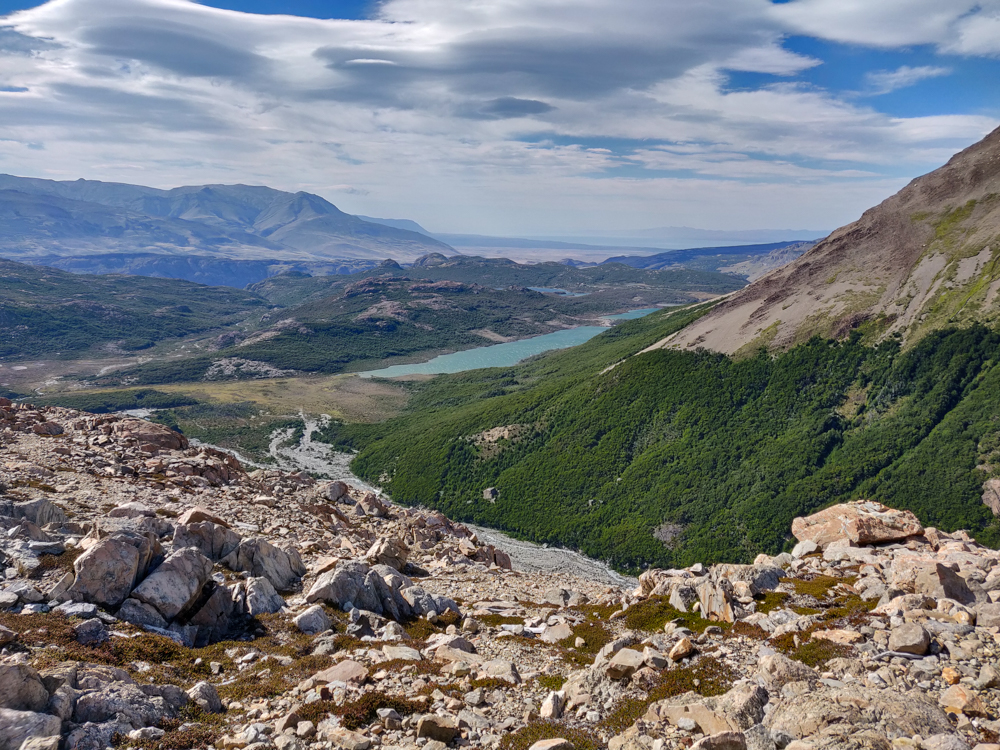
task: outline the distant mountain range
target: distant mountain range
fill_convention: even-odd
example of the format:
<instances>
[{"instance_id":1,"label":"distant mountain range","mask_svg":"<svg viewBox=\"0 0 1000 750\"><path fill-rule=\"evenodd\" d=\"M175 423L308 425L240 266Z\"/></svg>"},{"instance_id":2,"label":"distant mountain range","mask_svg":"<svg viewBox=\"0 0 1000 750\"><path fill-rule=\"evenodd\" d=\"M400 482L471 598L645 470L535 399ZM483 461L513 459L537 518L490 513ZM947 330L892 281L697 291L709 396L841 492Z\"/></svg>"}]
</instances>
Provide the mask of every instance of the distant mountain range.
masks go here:
<instances>
[{"instance_id":1,"label":"distant mountain range","mask_svg":"<svg viewBox=\"0 0 1000 750\"><path fill-rule=\"evenodd\" d=\"M135 185L87 180L61 181L0 175L0 257L79 273L100 274L114 273L183 279L211 285L242 287L281 273L298 272L317 276L370 270L387 258L406 265L430 254L506 257L524 262L559 261L580 267L614 261L640 268L688 268L710 271L726 270L746 277L752 276L760 258L776 248L788 248L782 256L787 263L793 242L662 252L639 241L634 245L616 245L599 238L595 244L547 239L432 233L413 220L350 215L315 194L285 192L262 186L226 185L189 186L165 190ZM778 261L764 261L768 269Z\"/></svg>"},{"instance_id":2,"label":"distant mountain range","mask_svg":"<svg viewBox=\"0 0 1000 750\"><path fill-rule=\"evenodd\" d=\"M325 199L307 192L289 193L265 187L240 185L204 185L162 190L141 186L84 180L65 182L0 175L0 256L21 260L54 257L81 257L113 253L194 256L233 260L319 262L348 259L411 261L430 252L455 253L447 244L416 231L364 220L343 212Z\"/></svg>"}]
</instances>

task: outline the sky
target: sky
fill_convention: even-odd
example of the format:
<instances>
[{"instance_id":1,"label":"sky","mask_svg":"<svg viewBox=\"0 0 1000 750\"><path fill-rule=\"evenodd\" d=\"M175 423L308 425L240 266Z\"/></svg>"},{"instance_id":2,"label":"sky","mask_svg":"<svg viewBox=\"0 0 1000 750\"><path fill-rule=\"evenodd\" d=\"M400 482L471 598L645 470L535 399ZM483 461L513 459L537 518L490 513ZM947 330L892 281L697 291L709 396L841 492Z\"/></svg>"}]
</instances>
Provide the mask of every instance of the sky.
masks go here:
<instances>
[{"instance_id":1,"label":"sky","mask_svg":"<svg viewBox=\"0 0 1000 750\"><path fill-rule=\"evenodd\" d=\"M348 212L416 220L433 231L513 235L574 234L682 226L710 229L834 229L1000 126L1000 0L262 0L53 0L45 4L0 0L0 172L56 179L98 179L163 187L236 182L318 193Z\"/></svg>"}]
</instances>

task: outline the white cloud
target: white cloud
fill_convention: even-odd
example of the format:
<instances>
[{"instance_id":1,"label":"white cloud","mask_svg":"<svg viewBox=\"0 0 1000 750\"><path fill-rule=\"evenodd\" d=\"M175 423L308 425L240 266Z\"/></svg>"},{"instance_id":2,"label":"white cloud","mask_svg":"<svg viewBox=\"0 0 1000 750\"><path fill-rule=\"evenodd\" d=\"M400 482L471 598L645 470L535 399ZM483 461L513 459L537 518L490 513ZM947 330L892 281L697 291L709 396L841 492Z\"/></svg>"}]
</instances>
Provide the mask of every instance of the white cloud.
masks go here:
<instances>
[{"instance_id":1,"label":"white cloud","mask_svg":"<svg viewBox=\"0 0 1000 750\"><path fill-rule=\"evenodd\" d=\"M937 66L920 66L914 67L902 66L893 71L884 70L868 72L865 77L874 94L884 94L911 86L923 80L950 75L952 72L952 68Z\"/></svg>"},{"instance_id":2,"label":"white cloud","mask_svg":"<svg viewBox=\"0 0 1000 750\"><path fill-rule=\"evenodd\" d=\"M984 116L961 115L901 119L792 81L749 91L729 91L726 70L792 76L820 62L782 49L782 35L806 25L827 23L831 34L847 33L870 6L850 1L801 0L775 7L767 0L578 0L386 0L373 20L351 21L251 15L209 8L184 0L57 0L8 17L0 31L0 171L66 179L84 177L169 186L206 182L253 182L323 193L347 210L374 215L409 216L440 230L545 234L573 227L689 225L759 228L780 225L832 226L847 220L909 176L984 135L995 123ZM899 39L927 38L937 44L988 44L950 10L922 31L899 31ZM901 0L886 0L884 24L904 17ZM861 28L862 43L887 44L886 36ZM685 170L692 179L657 177L657 170ZM714 195L727 200L724 216Z\"/></svg>"},{"instance_id":3,"label":"white cloud","mask_svg":"<svg viewBox=\"0 0 1000 750\"><path fill-rule=\"evenodd\" d=\"M924 44L935 45L942 51L968 55L999 54L1000 47L1000 0L793 0L771 6L770 13L777 21L802 34L840 42L890 48Z\"/></svg>"}]
</instances>

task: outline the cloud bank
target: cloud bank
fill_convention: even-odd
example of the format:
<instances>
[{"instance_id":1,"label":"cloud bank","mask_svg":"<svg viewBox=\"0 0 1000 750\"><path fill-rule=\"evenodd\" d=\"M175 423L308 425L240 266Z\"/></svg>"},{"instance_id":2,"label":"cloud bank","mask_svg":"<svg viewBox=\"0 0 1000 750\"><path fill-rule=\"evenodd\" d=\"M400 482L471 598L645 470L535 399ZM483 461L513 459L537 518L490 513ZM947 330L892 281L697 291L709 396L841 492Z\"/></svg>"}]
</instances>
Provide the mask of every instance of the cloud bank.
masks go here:
<instances>
[{"instance_id":1,"label":"cloud bank","mask_svg":"<svg viewBox=\"0 0 1000 750\"><path fill-rule=\"evenodd\" d=\"M790 50L785 41L795 35L880 49L928 44L939 55L1000 55L999 2L941 3L937 0L800 0L776 5L766 0L557 0L385 0L370 20L324 20L223 11L182 0L56 0L0 20L0 171L68 180L79 177L136 182L162 187L205 182L247 182L321 193L348 211L415 218L439 231L530 233L683 225L713 228L830 227L840 224L996 126L995 114L972 111L900 116L798 78L823 64L819 57ZM947 65L904 66L868 72L867 85L878 92L896 90L951 71ZM736 75L755 77L753 85L733 86Z\"/></svg>"}]
</instances>

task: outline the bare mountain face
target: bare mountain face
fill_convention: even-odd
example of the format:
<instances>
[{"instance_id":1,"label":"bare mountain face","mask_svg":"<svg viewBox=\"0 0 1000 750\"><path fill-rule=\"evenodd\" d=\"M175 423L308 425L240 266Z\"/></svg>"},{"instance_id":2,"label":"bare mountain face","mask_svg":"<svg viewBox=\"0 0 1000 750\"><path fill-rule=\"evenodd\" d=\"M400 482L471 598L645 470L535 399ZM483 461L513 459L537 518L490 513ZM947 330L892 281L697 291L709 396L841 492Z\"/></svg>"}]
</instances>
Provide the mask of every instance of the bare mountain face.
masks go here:
<instances>
[{"instance_id":1,"label":"bare mountain face","mask_svg":"<svg viewBox=\"0 0 1000 750\"><path fill-rule=\"evenodd\" d=\"M304 192L290 193L264 187L240 185L194 186L163 190L140 186L82 180L63 182L0 175L0 255L18 260L103 255L109 253L148 253L248 260L328 262L332 259L392 259L408 262L430 252L454 253L448 245L418 232L371 222L345 213L321 197Z\"/></svg>"},{"instance_id":2,"label":"bare mountain face","mask_svg":"<svg viewBox=\"0 0 1000 750\"><path fill-rule=\"evenodd\" d=\"M911 344L933 330L978 321L992 325L1000 318L997 300L1000 284L1000 128L981 141L956 155L943 167L917 179L853 223L839 229L799 259L764 276L717 306L711 313L658 345L685 348L702 347L731 354L752 352L758 348L786 349L815 335L839 338L860 327L876 341L897 333Z\"/></svg>"}]
</instances>

